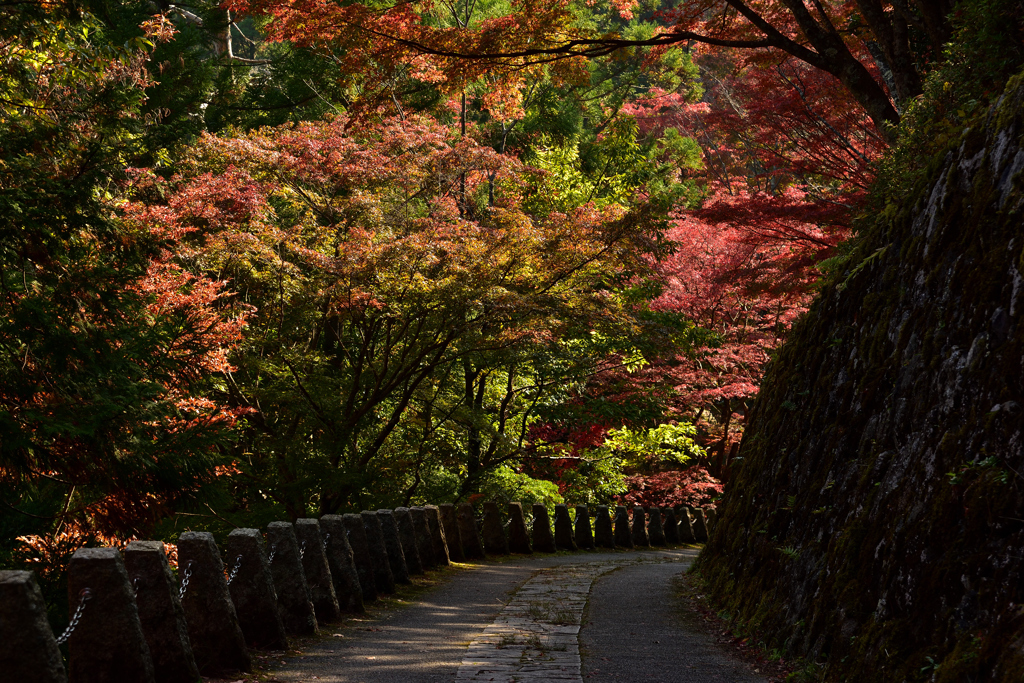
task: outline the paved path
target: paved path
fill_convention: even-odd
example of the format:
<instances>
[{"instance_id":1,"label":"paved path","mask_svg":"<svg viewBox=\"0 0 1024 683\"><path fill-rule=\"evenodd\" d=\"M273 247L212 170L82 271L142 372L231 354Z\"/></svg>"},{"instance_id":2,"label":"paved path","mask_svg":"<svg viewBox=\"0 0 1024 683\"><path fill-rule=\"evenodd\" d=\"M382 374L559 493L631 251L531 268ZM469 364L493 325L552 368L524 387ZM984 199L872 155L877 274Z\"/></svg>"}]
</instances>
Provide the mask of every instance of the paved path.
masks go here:
<instances>
[{"instance_id":1,"label":"paved path","mask_svg":"<svg viewBox=\"0 0 1024 683\"><path fill-rule=\"evenodd\" d=\"M464 683L480 681L537 683L592 680L681 682L734 681L745 683L765 683L726 656L706 637L689 630L672 608L671 579L687 568L697 552L689 550L581 554L517 559L497 564L484 564L459 574L405 608L336 631L343 637L328 638L304 649L303 656L289 659L272 672L274 679L290 683L320 681L327 683ZM643 644L643 639L661 642Z\"/></svg>"},{"instance_id":2,"label":"paved path","mask_svg":"<svg viewBox=\"0 0 1024 683\"><path fill-rule=\"evenodd\" d=\"M580 637L580 646L583 651L583 674L587 682L599 683L762 683L765 679L752 673L746 665L727 656L706 632L688 627L673 592L673 580L680 575L679 564L626 566L602 576L593 585Z\"/></svg>"}]
</instances>

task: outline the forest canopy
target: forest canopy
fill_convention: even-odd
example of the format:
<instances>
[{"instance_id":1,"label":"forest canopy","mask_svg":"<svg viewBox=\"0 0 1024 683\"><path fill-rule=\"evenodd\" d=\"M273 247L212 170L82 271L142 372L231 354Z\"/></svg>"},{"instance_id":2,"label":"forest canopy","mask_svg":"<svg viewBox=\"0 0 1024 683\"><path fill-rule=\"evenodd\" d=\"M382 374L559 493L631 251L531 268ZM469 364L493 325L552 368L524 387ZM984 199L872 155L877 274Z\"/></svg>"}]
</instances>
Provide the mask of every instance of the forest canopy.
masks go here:
<instances>
[{"instance_id":1,"label":"forest canopy","mask_svg":"<svg viewBox=\"0 0 1024 683\"><path fill-rule=\"evenodd\" d=\"M876 178L895 188L926 161L930 142L978 112L1009 71L1020 48L1020 4L1005 0L912 3L691 0L677 4L645 1L428 0L397 5L319 0L86 1L0 4L0 557L5 565L32 562L58 567L69 550L89 540L159 535L183 520L195 529L427 501L712 503L727 479L729 456L769 359L825 274L841 272Z\"/></svg>"}]
</instances>

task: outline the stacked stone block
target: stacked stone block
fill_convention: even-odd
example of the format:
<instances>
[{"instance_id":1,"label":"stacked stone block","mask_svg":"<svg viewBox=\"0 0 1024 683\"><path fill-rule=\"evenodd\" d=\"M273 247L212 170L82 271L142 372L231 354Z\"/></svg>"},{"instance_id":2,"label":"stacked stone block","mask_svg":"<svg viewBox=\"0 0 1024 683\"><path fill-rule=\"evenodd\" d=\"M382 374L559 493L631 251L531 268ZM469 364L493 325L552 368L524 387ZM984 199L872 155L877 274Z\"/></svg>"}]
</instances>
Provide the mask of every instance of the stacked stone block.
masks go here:
<instances>
[{"instance_id":1,"label":"stacked stone block","mask_svg":"<svg viewBox=\"0 0 1024 683\"><path fill-rule=\"evenodd\" d=\"M404 552L398 527L394 514L392 510L382 509L377 512L389 564L396 584L411 584L411 576Z\"/></svg>"},{"instance_id":2,"label":"stacked stone block","mask_svg":"<svg viewBox=\"0 0 1024 683\"><path fill-rule=\"evenodd\" d=\"M310 592L305 576L299 545L293 525L286 522L271 522L267 529L267 544L270 549L268 559L278 600L278 606L287 634L296 636L311 635L318 633L317 621Z\"/></svg>"},{"instance_id":3,"label":"stacked stone block","mask_svg":"<svg viewBox=\"0 0 1024 683\"><path fill-rule=\"evenodd\" d=\"M596 548L591 525L589 509L587 505L576 505L575 533L574 538L576 544L580 549L593 550Z\"/></svg>"},{"instance_id":4,"label":"stacked stone block","mask_svg":"<svg viewBox=\"0 0 1024 683\"><path fill-rule=\"evenodd\" d=\"M364 604L374 602L377 598L377 585L371 553L370 543L363 522L363 518L358 514L350 513L342 516L346 536L351 548Z\"/></svg>"},{"instance_id":5,"label":"stacked stone block","mask_svg":"<svg viewBox=\"0 0 1024 683\"><path fill-rule=\"evenodd\" d=\"M68 571L68 603L76 625L67 640L69 654L67 674L74 683L116 683L121 681L155 683L151 654L143 633L132 586L120 554L115 548L81 548L73 554Z\"/></svg>"},{"instance_id":6,"label":"stacked stone block","mask_svg":"<svg viewBox=\"0 0 1024 683\"><path fill-rule=\"evenodd\" d=\"M614 523L614 541L617 546L628 548L634 547L629 518L626 506L617 506Z\"/></svg>"},{"instance_id":7,"label":"stacked stone block","mask_svg":"<svg viewBox=\"0 0 1024 683\"><path fill-rule=\"evenodd\" d=\"M433 541L427 518L426 510L422 507L414 507L410 509L410 516L413 524L416 547L420 557L421 563L424 569L433 569L438 565L438 561L435 556Z\"/></svg>"},{"instance_id":8,"label":"stacked stone block","mask_svg":"<svg viewBox=\"0 0 1024 683\"><path fill-rule=\"evenodd\" d=\"M5 571L0 571L0 669L9 680L30 683L68 683L60 652L48 622L43 597L34 573L26 571Z\"/></svg>"},{"instance_id":9,"label":"stacked stone block","mask_svg":"<svg viewBox=\"0 0 1024 683\"><path fill-rule=\"evenodd\" d=\"M508 505L509 527L508 540L508 545L510 552L520 554L531 554L532 550L525 518L523 511L522 506L519 502L510 502Z\"/></svg>"},{"instance_id":10,"label":"stacked stone block","mask_svg":"<svg viewBox=\"0 0 1024 683\"><path fill-rule=\"evenodd\" d=\"M277 606L278 602L270 567L265 549L264 539L258 529L234 529L227 538L227 555L234 563L229 574L229 590L246 643L251 648L286 650L288 646L285 627Z\"/></svg>"},{"instance_id":11,"label":"stacked stone block","mask_svg":"<svg viewBox=\"0 0 1024 683\"><path fill-rule=\"evenodd\" d=\"M374 511L362 511L360 515L363 521L364 529L368 542L373 572L375 579L377 591L384 594L394 593L396 589L396 583L387 550L379 517Z\"/></svg>"},{"instance_id":12,"label":"stacked stone block","mask_svg":"<svg viewBox=\"0 0 1024 683\"><path fill-rule=\"evenodd\" d=\"M208 532L184 532L178 539L178 560L183 584L188 580L182 593L181 599L193 652L199 671L205 675L239 671L251 671L252 663L227 585L224 565L212 534Z\"/></svg>"},{"instance_id":13,"label":"stacked stone block","mask_svg":"<svg viewBox=\"0 0 1024 683\"><path fill-rule=\"evenodd\" d=\"M456 508L453 504L444 504L439 506L439 512L442 529L447 544L449 560L453 562L464 562L466 559Z\"/></svg>"},{"instance_id":14,"label":"stacked stone block","mask_svg":"<svg viewBox=\"0 0 1024 683\"><path fill-rule=\"evenodd\" d=\"M500 512L495 502L485 502L483 507L484 511L482 534L485 552L490 555L509 555L509 549L502 522Z\"/></svg>"},{"instance_id":15,"label":"stacked stone block","mask_svg":"<svg viewBox=\"0 0 1024 683\"><path fill-rule=\"evenodd\" d=\"M424 506L425 514L431 538L431 542L433 547L435 560L439 566L448 566L450 563L450 555L447 540L446 528L443 526L439 508L436 506Z\"/></svg>"},{"instance_id":16,"label":"stacked stone block","mask_svg":"<svg viewBox=\"0 0 1024 683\"><path fill-rule=\"evenodd\" d=\"M615 547L614 532L608 506L604 505L600 505L596 507L595 527L594 531L595 537L595 543L596 547L611 549Z\"/></svg>"},{"instance_id":17,"label":"stacked stone block","mask_svg":"<svg viewBox=\"0 0 1024 683\"><path fill-rule=\"evenodd\" d=\"M484 549L476 522L472 506L468 503L462 503L457 510L457 519L459 532L462 542L465 559L485 559L486 555Z\"/></svg>"},{"instance_id":18,"label":"stacked stone block","mask_svg":"<svg viewBox=\"0 0 1024 683\"><path fill-rule=\"evenodd\" d=\"M633 509L632 532L632 542L634 547L650 547L650 541L645 522L645 512L643 508L636 505Z\"/></svg>"},{"instance_id":19,"label":"stacked stone block","mask_svg":"<svg viewBox=\"0 0 1024 683\"><path fill-rule=\"evenodd\" d=\"M532 546L537 552L552 553L556 551L555 541L552 532L548 511L545 505L537 503L533 505L532 510L533 515L532 538Z\"/></svg>"},{"instance_id":20,"label":"stacked stone block","mask_svg":"<svg viewBox=\"0 0 1024 683\"><path fill-rule=\"evenodd\" d=\"M184 611L180 602L178 586L167 559L162 541L131 541L124 550L123 559L135 596L141 627L150 652L154 668L154 676L157 683L194 683L200 676L193 653Z\"/></svg>"},{"instance_id":21,"label":"stacked stone block","mask_svg":"<svg viewBox=\"0 0 1024 683\"><path fill-rule=\"evenodd\" d=\"M576 551L577 547L574 538L573 524L566 505L560 504L555 506L555 545L558 550Z\"/></svg>"},{"instance_id":22,"label":"stacked stone block","mask_svg":"<svg viewBox=\"0 0 1024 683\"><path fill-rule=\"evenodd\" d=\"M344 519L337 515L325 515L320 520L320 527L323 538L324 549L339 608L343 611L351 613L364 613L363 593L356 565L355 556L349 540L349 534Z\"/></svg>"},{"instance_id":23,"label":"stacked stone block","mask_svg":"<svg viewBox=\"0 0 1024 683\"><path fill-rule=\"evenodd\" d=\"M392 514L396 524L403 557L405 558L406 566L410 575L421 575L425 573L423 563L417 545L416 534L409 508L399 507L393 510Z\"/></svg>"},{"instance_id":24,"label":"stacked stone block","mask_svg":"<svg viewBox=\"0 0 1024 683\"><path fill-rule=\"evenodd\" d=\"M314 610L318 623L323 625L341 620L341 613L326 555L326 551L318 519L301 518L296 521L294 527L300 550L300 557Z\"/></svg>"},{"instance_id":25,"label":"stacked stone block","mask_svg":"<svg viewBox=\"0 0 1024 683\"><path fill-rule=\"evenodd\" d=\"M647 527L649 539L652 546L657 546L662 547L666 545L666 538L662 522L661 512L659 508L655 507L651 507L648 514L648 523Z\"/></svg>"}]
</instances>

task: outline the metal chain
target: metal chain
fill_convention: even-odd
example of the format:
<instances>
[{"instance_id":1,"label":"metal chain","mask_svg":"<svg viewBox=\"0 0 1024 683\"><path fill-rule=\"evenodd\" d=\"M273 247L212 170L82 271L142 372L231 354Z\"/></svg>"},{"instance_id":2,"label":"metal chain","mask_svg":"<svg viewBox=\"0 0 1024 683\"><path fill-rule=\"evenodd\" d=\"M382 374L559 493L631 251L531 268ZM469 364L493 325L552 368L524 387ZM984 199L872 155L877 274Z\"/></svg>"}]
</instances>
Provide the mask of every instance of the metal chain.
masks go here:
<instances>
[{"instance_id":1,"label":"metal chain","mask_svg":"<svg viewBox=\"0 0 1024 683\"><path fill-rule=\"evenodd\" d=\"M304 557L306 546L306 541L302 541L299 551L300 553L300 561L304 559Z\"/></svg>"},{"instance_id":2,"label":"metal chain","mask_svg":"<svg viewBox=\"0 0 1024 683\"><path fill-rule=\"evenodd\" d=\"M276 552L277 545L275 542L271 547L268 559L268 564L272 564L274 560Z\"/></svg>"},{"instance_id":3,"label":"metal chain","mask_svg":"<svg viewBox=\"0 0 1024 683\"><path fill-rule=\"evenodd\" d=\"M227 584L230 585L235 578L239 570L242 560L242 556L240 553L236 558L235 563L227 579Z\"/></svg>"},{"instance_id":4,"label":"metal chain","mask_svg":"<svg viewBox=\"0 0 1024 683\"><path fill-rule=\"evenodd\" d=\"M192 570L192 566L193 562L191 560L186 567L180 588L179 593L179 600L183 599L184 595L185 595L190 581Z\"/></svg>"},{"instance_id":5,"label":"metal chain","mask_svg":"<svg viewBox=\"0 0 1024 683\"><path fill-rule=\"evenodd\" d=\"M322 548L325 553L327 552L328 543L330 538L330 533L327 533L324 537L322 541Z\"/></svg>"},{"instance_id":6,"label":"metal chain","mask_svg":"<svg viewBox=\"0 0 1024 683\"><path fill-rule=\"evenodd\" d=\"M86 587L80 593L80 602L72 616L67 627L57 640L56 642L58 646L64 644L75 630L83 614L86 602L90 599L92 594L90 588Z\"/></svg>"},{"instance_id":7,"label":"metal chain","mask_svg":"<svg viewBox=\"0 0 1024 683\"><path fill-rule=\"evenodd\" d=\"M133 580L133 589L135 597L137 598L138 594L139 586L138 587L139 577L135 577Z\"/></svg>"}]
</instances>

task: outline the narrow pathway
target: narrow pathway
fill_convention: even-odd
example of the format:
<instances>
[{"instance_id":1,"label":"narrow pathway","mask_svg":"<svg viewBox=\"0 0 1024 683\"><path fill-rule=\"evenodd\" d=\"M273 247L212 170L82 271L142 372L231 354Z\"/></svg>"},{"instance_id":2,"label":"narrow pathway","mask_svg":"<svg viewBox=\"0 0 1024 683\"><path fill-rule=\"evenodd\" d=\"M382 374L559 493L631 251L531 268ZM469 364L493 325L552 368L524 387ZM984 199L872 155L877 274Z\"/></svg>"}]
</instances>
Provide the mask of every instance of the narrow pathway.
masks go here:
<instances>
[{"instance_id":1,"label":"narrow pathway","mask_svg":"<svg viewBox=\"0 0 1024 683\"><path fill-rule=\"evenodd\" d=\"M301 656L288 659L271 672L274 680L289 683L417 683L493 681L497 683L587 681L601 675L605 681L734 681L763 683L765 679L733 677L722 666L745 672L744 665L733 662L710 641L691 633L671 611L671 578L685 570L697 553L689 549L645 552L594 553L538 558L518 558L498 564L485 564L459 574L407 607L336 631L337 636L308 645ZM665 648L656 652L636 647L628 633L636 633L637 610L645 609L657 618L642 619L642 628L652 632L665 628ZM618 584L623 580L646 588L664 610L651 609L647 603L620 602L618 593L632 590ZM659 677L684 668L704 677L692 678ZM664 660L655 667L642 661L648 654ZM616 673L608 665L609 661L631 668ZM651 671L654 676L629 675L630 671Z\"/></svg>"},{"instance_id":2,"label":"narrow pathway","mask_svg":"<svg viewBox=\"0 0 1024 683\"><path fill-rule=\"evenodd\" d=\"M581 619L593 581L599 575L633 560L622 559L567 565L541 570L521 587L492 624L471 643L459 669L456 682L512 681L573 681L582 683L580 671L579 635Z\"/></svg>"},{"instance_id":3,"label":"narrow pathway","mask_svg":"<svg viewBox=\"0 0 1024 683\"><path fill-rule=\"evenodd\" d=\"M675 563L624 567L600 577L593 586L580 637L580 646L583 652L582 673L587 683L762 683L765 679L752 673L747 666L724 653L707 633L688 627L673 590L673 581L680 573L680 566Z\"/></svg>"}]
</instances>

